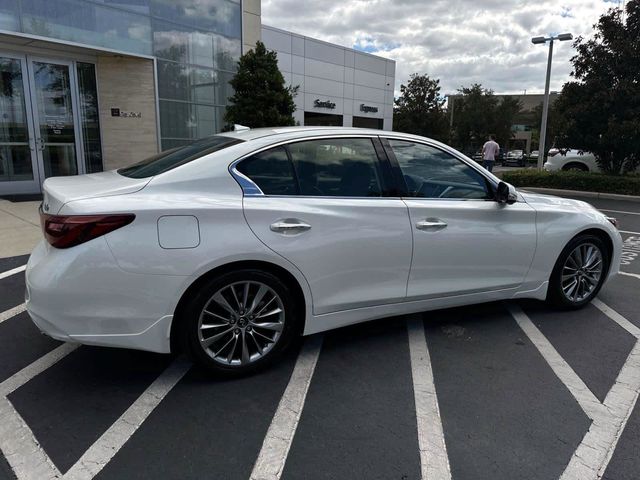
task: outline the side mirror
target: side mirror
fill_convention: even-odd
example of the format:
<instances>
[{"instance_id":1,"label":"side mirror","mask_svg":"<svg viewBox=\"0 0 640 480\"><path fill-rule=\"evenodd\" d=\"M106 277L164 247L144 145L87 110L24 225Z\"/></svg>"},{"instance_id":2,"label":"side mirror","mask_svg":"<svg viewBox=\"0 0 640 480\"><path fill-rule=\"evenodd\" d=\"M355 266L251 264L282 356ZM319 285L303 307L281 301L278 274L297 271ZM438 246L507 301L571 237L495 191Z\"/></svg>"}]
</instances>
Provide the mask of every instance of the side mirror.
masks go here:
<instances>
[{"instance_id":1,"label":"side mirror","mask_svg":"<svg viewBox=\"0 0 640 480\"><path fill-rule=\"evenodd\" d=\"M517 200L517 192L515 188L511 185L505 182L499 182L495 195L495 199L498 203L505 204L514 204Z\"/></svg>"}]
</instances>

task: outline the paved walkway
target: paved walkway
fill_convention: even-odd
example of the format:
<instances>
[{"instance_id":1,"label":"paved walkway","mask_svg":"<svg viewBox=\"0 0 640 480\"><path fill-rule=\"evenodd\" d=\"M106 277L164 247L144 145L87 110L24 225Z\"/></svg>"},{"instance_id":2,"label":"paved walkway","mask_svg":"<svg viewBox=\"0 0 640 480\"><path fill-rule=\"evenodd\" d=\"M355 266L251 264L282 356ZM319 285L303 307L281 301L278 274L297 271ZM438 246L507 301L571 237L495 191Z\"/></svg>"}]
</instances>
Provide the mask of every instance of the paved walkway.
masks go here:
<instances>
[{"instance_id":1,"label":"paved walkway","mask_svg":"<svg viewBox=\"0 0 640 480\"><path fill-rule=\"evenodd\" d=\"M38 242L42 239L42 235L40 227L38 209L40 201L22 202L13 202L6 200L0 200L0 258L29 254Z\"/></svg>"}]
</instances>

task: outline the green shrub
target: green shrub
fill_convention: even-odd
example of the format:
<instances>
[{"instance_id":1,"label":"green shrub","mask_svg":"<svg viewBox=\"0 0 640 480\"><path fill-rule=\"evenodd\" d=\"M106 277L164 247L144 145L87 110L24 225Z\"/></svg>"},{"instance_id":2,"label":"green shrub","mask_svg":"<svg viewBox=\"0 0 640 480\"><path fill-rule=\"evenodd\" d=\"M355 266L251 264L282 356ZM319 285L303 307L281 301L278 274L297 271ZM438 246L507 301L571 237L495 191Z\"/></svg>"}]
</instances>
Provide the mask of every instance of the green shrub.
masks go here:
<instances>
[{"instance_id":1,"label":"green shrub","mask_svg":"<svg viewBox=\"0 0 640 480\"><path fill-rule=\"evenodd\" d=\"M502 179L516 187L531 187L560 189L629 195L640 195L640 175L610 175L598 173L578 172L569 171L549 172L533 170L519 170L502 173Z\"/></svg>"}]
</instances>

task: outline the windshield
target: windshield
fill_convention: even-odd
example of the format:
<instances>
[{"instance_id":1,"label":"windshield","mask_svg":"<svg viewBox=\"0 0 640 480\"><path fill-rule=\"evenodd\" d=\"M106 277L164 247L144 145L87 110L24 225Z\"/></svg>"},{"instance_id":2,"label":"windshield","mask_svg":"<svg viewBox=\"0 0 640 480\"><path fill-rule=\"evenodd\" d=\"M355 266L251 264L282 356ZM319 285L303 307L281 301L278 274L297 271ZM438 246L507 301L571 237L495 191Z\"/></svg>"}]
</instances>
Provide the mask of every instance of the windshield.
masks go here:
<instances>
[{"instance_id":1,"label":"windshield","mask_svg":"<svg viewBox=\"0 0 640 480\"><path fill-rule=\"evenodd\" d=\"M244 140L222 136L213 136L202 139L200 139L186 145L165 151L144 160L131 166L117 170L118 173L124 176L132 178L146 178L160 174L216 151L223 149L242 142Z\"/></svg>"}]
</instances>

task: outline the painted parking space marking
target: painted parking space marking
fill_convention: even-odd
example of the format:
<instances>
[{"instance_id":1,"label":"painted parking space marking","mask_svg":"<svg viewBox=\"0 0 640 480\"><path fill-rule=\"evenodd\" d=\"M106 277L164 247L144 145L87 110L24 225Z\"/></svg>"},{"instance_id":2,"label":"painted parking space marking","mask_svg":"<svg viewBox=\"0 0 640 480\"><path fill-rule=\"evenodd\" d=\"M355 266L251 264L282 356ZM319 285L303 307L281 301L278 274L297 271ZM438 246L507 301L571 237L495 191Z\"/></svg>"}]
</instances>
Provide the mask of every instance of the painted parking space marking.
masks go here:
<instances>
[{"instance_id":1,"label":"painted parking space marking","mask_svg":"<svg viewBox=\"0 0 640 480\"><path fill-rule=\"evenodd\" d=\"M0 324L5 321L25 311L26 307L25 303L22 303L22 304L0 313Z\"/></svg>"},{"instance_id":2,"label":"painted parking space marking","mask_svg":"<svg viewBox=\"0 0 640 480\"><path fill-rule=\"evenodd\" d=\"M435 479L440 480L446 480L451 478L450 468L432 369L423 322L420 315L414 315L407 322L412 373L418 433L422 479L427 480Z\"/></svg>"},{"instance_id":3,"label":"painted parking space marking","mask_svg":"<svg viewBox=\"0 0 640 480\"><path fill-rule=\"evenodd\" d=\"M619 273L622 275L632 277L639 279L640 279L640 275L638 274L631 273L627 272L624 272L620 271Z\"/></svg>"},{"instance_id":4,"label":"painted parking space marking","mask_svg":"<svg viewBox=\"0 0 640 480\"><path fill-rule=\"evenodd\" d=\"M110 461L172 389L183 377L193 365L181 356L168 366L164 371L140 396L82 456L64 475L64 479L79 480L90 480L102 470L106 464Z\"/></svg>"},{"instance_id":5,"label":"painted parking space marking","mask_svg":"<svg viewBox=\"0 0 640 480\"><path fill-rule=\"evenodd\" d=\"M306 340L302 349L299 354L288 384L283 394L266 434L260 451L250 476L250 480L278 480L282 475L288 454L292 444L319 356L321 350L323 337L319 335L315 335Z\"/></svg>"},{"instance_id":6,"label":"painted parking space marking","mask_svg":"<svg viewBox=\"0 0 640 480\"><path fill-rule=\"evenodd\" d=\"M619 230L618 229L619 233L623 234L640 235L640 232L630 231L623 230Z\"/></svg>"},{"instance_id":7,"label":"painted parking space marking","mask_svg":"<svg viewBox=\"0 0 640 480\"><path fill-rule=\"evenodd\" d=\"M638 339L640 339L640 328L628 320L620 314L604 303L604 302L597 298L594 298L591 303L603 313L612 320L629 333Z\"/></svg>"},{"instance_id":8,"label":"painted parking space marking","mask_svg":"<svg viewBox=\"0 0 640 480\"><path fill-rule=\"evenodd\" d=\"M37 375L43 372L76 349L77 345L63 344L13 375L0 384L0 449L14 472L18 480L37 479L45 480L58 478L62 475L41 447L31 430L7 398L9 394L19 388Z\"/></svg>"},{"instance_id":9,"label":"painted parking space marking","mask_svg":"<svg viewBox=\"0 0 640 480\"><path fill-rule=\"evenodd\" d=\"M18 273L25 271L27 265L23 265L4 272L0 273L0 280L11 276Z\"/></svg>"},{"instance_id":10,"label":"painted parking space marking","mask_svg":"<svg viewBox=\"0 0 640 480\"><path fill-rule=\"evenodd\" d=\"M603 406L597 398L572 368L557 351L554 347L542 333L533 323L527 314L517 305L510 304L508 306L509 311L520 327L535 346L557 376L571 393L585 413L591 419L598 417L604 410Z\"/></svg>"},{"instance_id":11,"label":"painted parking space marking","mask_svg":"<svg viewBox=\"0 0 640 480\"><path fill-rule=\"evenodd\" d=\"M640 394L640 333L640 329L599 299L595 299L593 303L600 311L636 338L636 343L628 356L613 385L606 396L604 402L600 403L527 316L518 306L509 305L509 309L517 322L586 413L592 420L591 426L572 456L562 475L560 480L599 480L604 473Z\"/></svg>"}]
</instances>

